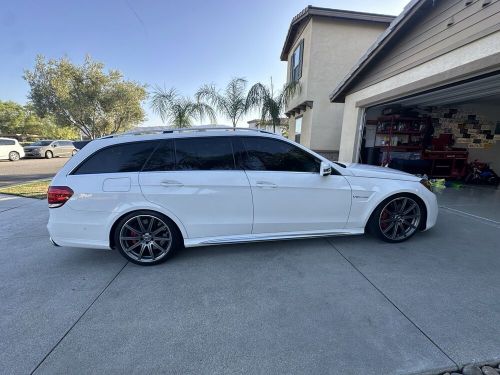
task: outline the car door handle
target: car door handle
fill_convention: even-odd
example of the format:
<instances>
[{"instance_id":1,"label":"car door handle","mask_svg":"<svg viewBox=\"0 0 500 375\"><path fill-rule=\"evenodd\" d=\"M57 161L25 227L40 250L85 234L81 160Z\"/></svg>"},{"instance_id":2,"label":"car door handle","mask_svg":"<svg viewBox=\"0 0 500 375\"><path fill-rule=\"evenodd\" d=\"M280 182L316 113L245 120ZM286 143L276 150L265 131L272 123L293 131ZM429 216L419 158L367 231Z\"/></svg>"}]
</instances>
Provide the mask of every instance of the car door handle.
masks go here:
<instances>
[{"instance_id":1,"label":"car door handle","mask_svg":"<svg viewBox=\"0 0 500 375\"><path fill-rule=\"evenodd\" d=\"M256 183L256 187L263 188L277 188L277 185L273 183L266 181L257 181Z\"/></svg>"},{"instance_id":2,"label":"car door handle","mask_svg":"<svg viewBox=\"0 0 500 375\"><path fill-rule=\"evenodd\" d=\"M160 184L165 187L181 187L184 185L181 182L173 180L162 180Z\"/></svg>"}]
</instances>

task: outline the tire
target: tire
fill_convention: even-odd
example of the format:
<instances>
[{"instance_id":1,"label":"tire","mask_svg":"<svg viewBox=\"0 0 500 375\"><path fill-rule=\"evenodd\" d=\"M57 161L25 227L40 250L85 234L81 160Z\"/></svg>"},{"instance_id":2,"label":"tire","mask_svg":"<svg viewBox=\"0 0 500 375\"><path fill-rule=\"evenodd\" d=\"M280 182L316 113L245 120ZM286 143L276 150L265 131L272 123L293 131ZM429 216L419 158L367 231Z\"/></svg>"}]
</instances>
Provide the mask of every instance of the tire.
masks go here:
<instances>
[{"instance_id":1,"label":"tire","mask_svg":"<svg viewBox=\"0 0 500 375\"><path fill-rule=\"evenodd\" d=\"M20 160L20 155L19 153L15 151L11 151L9 154L9 160L12 161L16 161Z\"/></svg>"},{"instance_id":2,"label":"tire","mask_svg":"<svg viewBox=\"0 0 500 375\"><path fill-rule=\"evenodd\" d=\"M399 194L388 198L381 203L374 211L371 216L367 226L368 231L384 241L391 243L396 243L405 241L412 237L419 229L426 216L425 211L425 207L421 201L415 196L408 194Z\"/></svg>"},{"instance_id":3,"label":"tire","mask_svg":"<svg viewBox=\"0 0 500 375\"><path fill-rule=\"evenodd\" d=\"M183 243L182 236L177 227L170 219L159 213L152 211L135 211L123 217L118 223L115 228L114 235L114 243L122 256L132 263L144 266L150 266L159 264L164 262L179 249L181 248Z\"/></svg>"},{"instance_id":4,"label":"tire","mask_svg":"<svg viewBox=\"0 0 500 375\"><path fill-rule=\"evenodd\" d=\"M76 155L77 151L78 150L73 150L71 156L72 156Z\"/></svg>"},{"instance_id":5,"label":"tire","mask_svg":"<svg viewBox=\"0 0 500 375\"><path fill-rule=\"evenodd\" d=\"M50 159L53 158L53 154L52 151L46 151L45 156L46 159Z\"/></svg>"}]
</instances>

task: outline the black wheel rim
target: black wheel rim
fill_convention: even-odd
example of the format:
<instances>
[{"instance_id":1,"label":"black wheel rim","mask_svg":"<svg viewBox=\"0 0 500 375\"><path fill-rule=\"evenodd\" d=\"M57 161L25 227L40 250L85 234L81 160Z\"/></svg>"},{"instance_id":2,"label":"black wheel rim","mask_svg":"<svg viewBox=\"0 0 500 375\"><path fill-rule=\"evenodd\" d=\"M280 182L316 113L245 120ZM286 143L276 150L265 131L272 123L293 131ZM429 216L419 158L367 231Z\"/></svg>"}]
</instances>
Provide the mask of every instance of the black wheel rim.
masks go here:
<instances>
[{"instance_id":1,"label":"black wheel rim","mask_svg":"<svg viewBox=\"0 0 500 375\"><path fill-rule=\"evenodd\" d=\"M172 235L170 229L166 223L157 217L150 215L139 215L131 218L122 226L119 235L120 244L124 252L132 259L138 262L147 263L157 261L165 257L170 250L172 243Z\"/></svg>"},{"instance_id":2,"label":"black wheel rim","mask_svg":"<svg viewBox=\"0 0 500 375\"><path fill-rule=\"evenodd\" d=\"M406 239L415 233L419 226L421 218L421 212L419 204L411 198L407 197L398 197L387 203L382 210L379 219L379 227L382 235L391 240L398 241Z\"/></svg>"}]
</instances>

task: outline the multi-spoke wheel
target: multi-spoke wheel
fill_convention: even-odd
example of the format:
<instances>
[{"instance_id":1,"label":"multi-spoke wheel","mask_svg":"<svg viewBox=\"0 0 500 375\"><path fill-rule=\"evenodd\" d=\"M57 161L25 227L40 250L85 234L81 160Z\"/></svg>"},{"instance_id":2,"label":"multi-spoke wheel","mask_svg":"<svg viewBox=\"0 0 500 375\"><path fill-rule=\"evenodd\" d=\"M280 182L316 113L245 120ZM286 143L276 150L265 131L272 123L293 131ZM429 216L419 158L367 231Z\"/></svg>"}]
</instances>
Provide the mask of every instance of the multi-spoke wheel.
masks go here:
<instances>
[{"instance_id":1,"label":"multi-spoke wheel","mask_svg":"<svg viewBox=\"0 0 500 375\"><path fill-rule=\"evenodd\" d=\"M423 208L417 200L409 196L404 195L393 197L383 202L373 213L369 223L370 229L382 239L388 242L400 242L406 240L416 233L420 226L423 215Z\"/></svg>"},{"instance_id":2,"label":"multi-spoke wheel","mask_svg":"<svg viewBox=\"0 0 500 375\"><path fill-rule=\"evenodd\" d=\"M168 256L174 248L178 247L180 240L175 227L172 222L162 215L151 212L146 211L142 212L136 212L128 215L120 221L115 232L115 244L123 256L131 262L142 265L151 265L160 263L166 260Z\"/></svg>"}]
</instances>

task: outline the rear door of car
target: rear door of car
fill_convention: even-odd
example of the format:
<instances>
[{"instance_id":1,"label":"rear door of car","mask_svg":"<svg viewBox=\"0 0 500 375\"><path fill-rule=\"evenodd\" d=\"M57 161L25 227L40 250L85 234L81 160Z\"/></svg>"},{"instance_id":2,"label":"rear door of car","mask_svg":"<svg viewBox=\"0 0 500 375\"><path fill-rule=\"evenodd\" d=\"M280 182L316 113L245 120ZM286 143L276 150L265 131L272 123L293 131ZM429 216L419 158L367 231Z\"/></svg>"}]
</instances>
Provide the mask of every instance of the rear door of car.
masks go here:
<instances>
[{"instance_id":1,"label":"rear door of car","mask_svg":"<svg viewBox=\"0 0 500 375\"><path fill-rule=\"evenodd\" d=\"M3 159L7 158L8 157L9 149L8 140L4 139L0 139L0 158Z\"/></svg>"},{"instance_id":2,"label":"rear door of car","mask_svg":"<svg viewBox=\"0 0 500 375\"><path fill-rule=\"evenodd\" d=\"M156 150L139 176L140 185L146 199L163 207L177 217L183 224L190 238L247 235L251 233L253 216L252 195L245 171L236 168L231 137L210 137L188 137L165 140Z\"/></svg>"}]
</instances>

